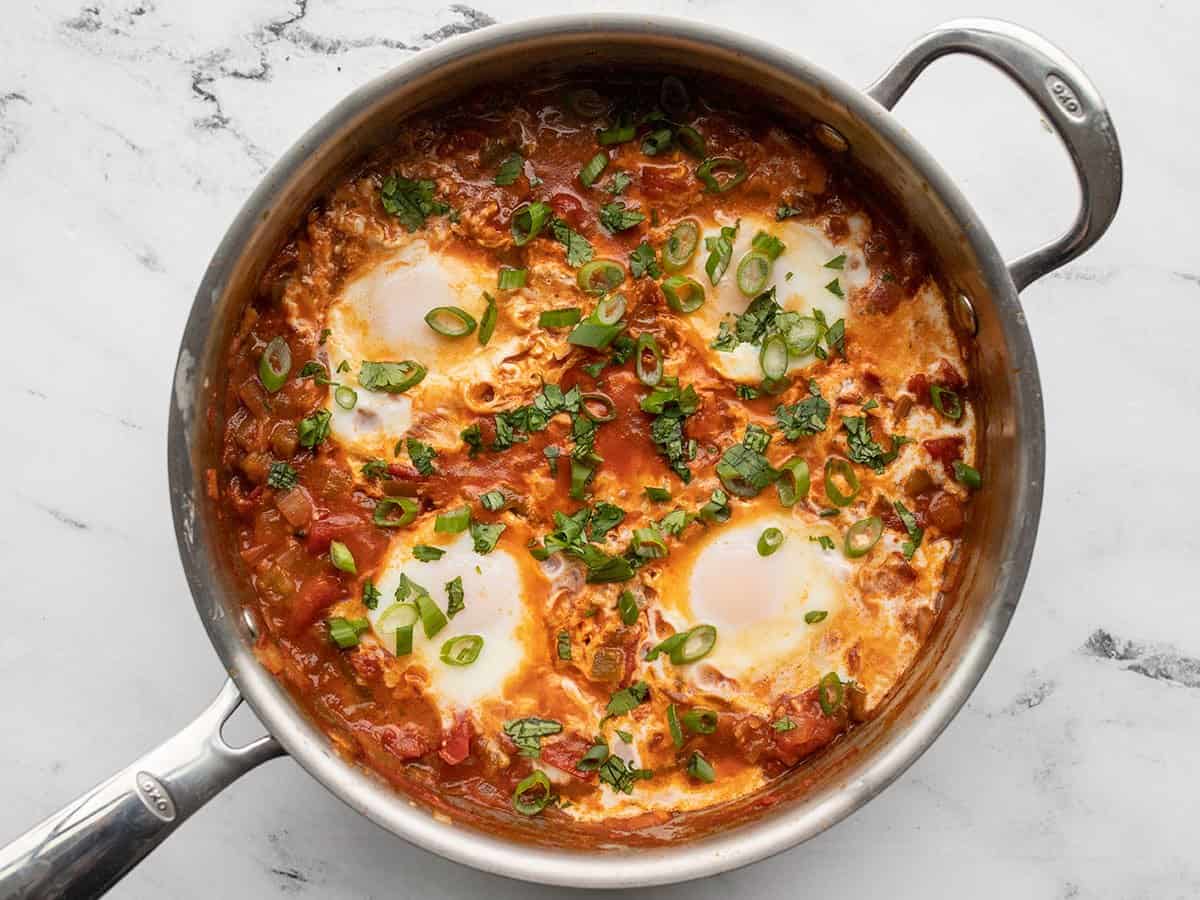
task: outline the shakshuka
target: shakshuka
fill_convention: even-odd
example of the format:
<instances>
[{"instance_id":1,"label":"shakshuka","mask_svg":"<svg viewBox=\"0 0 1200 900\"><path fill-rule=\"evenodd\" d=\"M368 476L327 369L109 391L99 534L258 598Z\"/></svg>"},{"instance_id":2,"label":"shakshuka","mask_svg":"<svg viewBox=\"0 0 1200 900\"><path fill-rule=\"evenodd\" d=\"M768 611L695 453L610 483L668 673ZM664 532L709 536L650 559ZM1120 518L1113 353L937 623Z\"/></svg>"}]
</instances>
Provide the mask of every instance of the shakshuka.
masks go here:
<instances>
[{"instance_id":1,"label":"shakshuka","mask_svg":"<svg viewBox=\"0 0 1200 900\"><path fill-rule=\"evenodd\" d=\"M783 123L723 92L673 76L612 76L500 88L412 120L321 198L273 260L228 349L221 467L206 473L261 628L256 652L342 753L408 793L482 807L492 819L531 817L619 829L652 825L754 793L872 716L913 661L936 617L980 477L971 379L963 345L926 247L887 198L819 128Z\"/></svg>"}]
</instances>

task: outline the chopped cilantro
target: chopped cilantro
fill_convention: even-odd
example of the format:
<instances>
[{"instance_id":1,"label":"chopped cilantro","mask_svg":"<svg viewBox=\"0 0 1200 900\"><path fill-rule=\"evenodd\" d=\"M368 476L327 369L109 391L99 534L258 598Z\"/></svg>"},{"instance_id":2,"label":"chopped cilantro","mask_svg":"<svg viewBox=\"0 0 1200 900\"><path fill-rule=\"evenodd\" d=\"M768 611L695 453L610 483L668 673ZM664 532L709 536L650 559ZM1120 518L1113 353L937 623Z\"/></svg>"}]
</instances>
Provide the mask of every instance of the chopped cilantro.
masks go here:
<instances>
[{"instance_id":1,"label":"chopped cilantro","mask_svg":"<svg viewBox=\"0 0 1200 900\"><path fill-rule=\"evenodd\" d=\"M645 220L645 214L635 208L627 208L623 201L615 200L601 207L599 214L600 223L610 232L615 233L626 230L635 226Z\"/></svg>"},{"instance_id":2,"label":"chopped cilantro","mask_svg":"<svg viewBox=\"0 0 1200 900\"><path fill-rule=\"evenodd\" d=\"M464 590L461 576L457 576L445 584L445 588L448 596L447 617L452 618L459 612L465 608L464 597Z\"/></svg>"},{"instance_id":3,"label":"chopped cilantro","mask_svg":"<svg viewBox=\"0 0 1200 900\"><path fill-rule=\"evenodd\" d=\"M269 469L267 483L269 487L279 490L290 490L297 485L299 477L298 473L289 463L276 461L272 463Z\"/></svg>"},{"instance_id":4,"label":"chopped cilantro","mask_svg":"<svg viewBox=\"0 0 1200 900\"><path fill-rule=\"evenodd\" d=\"M433 461L438 453L429 445L411 437L406 440L407 451L414 467L421 475L428 476L435 472Z\"/></svg>"},{"instance_id":5,"label":"chopped cilantro","mask_svg":"<svg viewBox=\"0 0 1200 900\"><path fill-rule=\"evenodd\" d=\"M917 549L920 545L923 537L923 529L919 527L915 516L899 501L895 501L893 505L908 535L908 539L902 544L902 552L906 560L911 560Z\"/></svg>"},{"instance_id":6,"label":"chopped cilantro","mask_svg":"<svg viewBox=\"0 0 1200 900\"><path fill-rule=\"evenodd\" d=\"M397 217L408 232L412 233L424 226L427 217L434 215L443 215L449 211L449 205L434 198L436 183L431 180L412 180L392 173L384 179L381 189L381 201L386 213Z\"/></svg>"},{"instance_id":7,"label":"chopped cilantro","mask_svg":"<svg viewBox=\"0 0 1200 900\"><path fill-rule=\"evenodd\" d=\"M540 757L541 743L541 737L562 733L563 728L562 724L554 720L532 717L506 722L503 726L503 731L517 747L521 755L535 759Z\"/></svg>"},{"instance_id":8,"label":"chopped cilantro","mask_svg":"<svg viewBox=\"0 0 1200 900\"><path fill-rule=\"evenodd\" d=\"M362 588L362 599L365 607L370 610L376 609L382 596L381 593L371 579L365 579Z\"/></svg>"},{"instance_id":9,"label":"chopped cilantro","mask_svg":"<svg viewBox=\"0 0 1200 900\"><path fill-rule=\"evenodd\" d=\"M474 549L477 553L486 554L493 550L506 527L504 523L489 524L471 521L469 527Z\"/></svg>"},{"instance_id":10,"label":"chopped cilantro","mask_svg":"<svg viewBox=\"0 0 1200 900\"><path fill-rule=\"evenodd\" d=\"M652 278L658 278L662 273L653 247L647 242L643 240L630 256L630 271L635 279L647 275Z\"/></svg>"},{"instance_id":11,"label":"chopped cilantro","mask_svg":"<svg viewBox=\"0 0 1200 900\"><path fill-rule=\"evenodd\" d=\"M696 440L685 437L684 420L699 408L699 398L692 386L680 389L677 378L664 378L641 402L641 410L657 415L651 426L651 437L661 455L665 457L670 467L684 483L688 483L693 475L687 463L695 458L697 449Z\"/></svg>"},{"instance_id":12,"label":"chopped cilantro","mask_svg":"<svg viewBox=\"0 0 1200 900\"><path fill-rule=\"evenodd\" d=\"M591 245L583 236L576 232L562 219L555 218L551 223L551 228L555 238L566 248L566 262L572 267L577 268L592 260L594 251Z\"/></svg>"},{"instance_id":13,"label":"chopped cilantro","mask_svg":"<svg viewBox=\"0 0 1200 900\"><path fill-rule=\"evenodd\" d=\"M499 186L511 186L523 172L524 159L520 153L514 152L503 160L494 179L494 183Z\"/></svg>"},{"instance_id":14,"label":"chopped cilantro","mask_svg":"<svg viewBox=\"0 0 1200 900\"><path fill-rule=\"evenodd\" d=\"M825 431L831 408L821 395L815 381L809 381L810 396L790 406L782 404L776 408L775 413L779 428L786 440L795 440L804 435L814 435Z\"/></svg>"}]
</instances>

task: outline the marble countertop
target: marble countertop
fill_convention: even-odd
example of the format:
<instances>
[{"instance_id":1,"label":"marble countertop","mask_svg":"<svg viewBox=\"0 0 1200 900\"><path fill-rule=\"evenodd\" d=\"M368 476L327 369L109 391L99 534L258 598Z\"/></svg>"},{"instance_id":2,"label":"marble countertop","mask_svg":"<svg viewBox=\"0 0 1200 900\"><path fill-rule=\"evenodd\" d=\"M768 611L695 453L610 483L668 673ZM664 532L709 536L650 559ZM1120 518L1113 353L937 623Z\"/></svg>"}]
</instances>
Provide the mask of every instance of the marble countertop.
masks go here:
<instances>
[{"instance_id":1,"label":"marble countertop","mask_svg":"<svg viewBox=\"0 0 1200 900\"><path fill-rule=\"evenodd\" d=\"M222 669L198 624L177 557L167 494L165 424L178 336L211 250L268 165L338 98L417 51L463 32L536 13L591 10L588 3L488 0L486 8L372 0L38 0L8 5L0 35L0 198L5 217L0 283L9 364L0 385L0 553L6 626L0 630L0 839L7 840L172 733L206 705L221 684ZM1098 5L1084 0L994 0L971 8L1037 28L1072 54L1100 85L1121 135L1127 172L1124 205L1110 234L1083 258L1023 294L1045 387L1049 454L1041 535L1026 589L1006 640L970 702L931 750L889 790L856 815L808 844L742 871L654 894L665 897L1180 897L1200 894L1194 811L1200 804L1200 515L1200 431L1195 340L1200 331L1200 261L1190 209L1200 203L1200 128L1188 89L1200 82L1200 6L1181 0ZM350 811L289 760L264 765L209 805L120 884L114 897L548 897L569 894L489 877L407 846ZM898 108L899 116L961 183L1006 254L1014 256L1062 230L1074 214L1077 192L1064 154L1024 96L982 63L958 58L936 63ZM749 9L731 0L617 0L607 8L693 16L790 47L857 84L866 84L919 32L964 11L954 0L885 4L862 0L807 5L764 0Z\"/></svg>"}]
</instances>

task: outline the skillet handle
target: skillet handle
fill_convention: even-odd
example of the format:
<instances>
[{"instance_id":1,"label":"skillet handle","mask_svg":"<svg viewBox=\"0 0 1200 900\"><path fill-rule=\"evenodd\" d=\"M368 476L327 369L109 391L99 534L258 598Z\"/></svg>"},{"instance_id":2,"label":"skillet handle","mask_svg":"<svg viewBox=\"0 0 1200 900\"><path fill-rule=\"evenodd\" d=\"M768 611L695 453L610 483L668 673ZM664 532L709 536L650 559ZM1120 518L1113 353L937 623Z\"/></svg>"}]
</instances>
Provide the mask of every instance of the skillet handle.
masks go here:
<instances>
[{"instance_id":1,"label":"skillet handle","mask_svg":"<svg viewBox=\"0 0 1200 900\"><path fill-rule=\"evenodd\" d=\"M1122 190L1122 160L1117 135L1103 100L1087 76L1059 49L1034 32L1000 20L971 18L950 21L917 40L866 92L890 111L921 73L933 61L950 53L968 53L991 63L1019 85L1042 111L1069 152L1081 189L1081 207L1072 225L1063 236L1008 264L1010 275L1018 291L1082 254L1103 235L1115 215Z\"/></svg>"},{"instance_id":2,"label":"skillet handle","mask_svg":"<svg viewBox=\"0 0 1200 900\"><path fill-rule=\"evenodd\" d=\"M240 748L231 748L221 737L221 727L243 700L232 680L227 680L216 700L189 725L119 773L55 813L0 851L0 898L91 898L101 896L203 804L247 771L285 751L268 735Z\"/></svg>"}]
</instances>

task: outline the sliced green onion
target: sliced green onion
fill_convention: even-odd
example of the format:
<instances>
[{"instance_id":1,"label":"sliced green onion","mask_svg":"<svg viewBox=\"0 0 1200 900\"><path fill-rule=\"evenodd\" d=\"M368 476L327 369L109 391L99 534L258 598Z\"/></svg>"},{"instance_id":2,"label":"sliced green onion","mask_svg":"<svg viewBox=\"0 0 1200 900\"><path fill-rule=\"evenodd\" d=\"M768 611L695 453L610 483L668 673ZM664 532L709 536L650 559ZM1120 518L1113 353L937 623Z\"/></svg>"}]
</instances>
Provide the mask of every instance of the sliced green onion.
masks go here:
<instances>
[{"instance_id":1,"label":"sliced green onion","mask_svg":"<svg viewBox=\"0 0 1200 900\"><path fill-rule=\"evenodd\" d=\"M369 622L365 619L349 619L342 617L330 617L326 622L330 639L341 649L347 649L359 644L359 635L369 627Z\"/></svg>"},{"instance_id":2,"label":"sliced green onion","mask_svg":"<svg viewBox=\"0 0 1200 900\"><path fill-rule=\"evenodd\" d=\"M587 486L594 474L594 468L582 461L572 458L571 463L571 480L569 492L569 496L574 499L580 500L584 499Z\"/></svg>"},{"instance_id":3,"label":"sliced green onion","mask_svg":"<svg viewBox=\"0 0 1200 900\"><path fill-rule=\"evenodd\" d=\"M506 267L501 267L498 274L498 282L497 286L499 290L514 290L519 289L525 286L527 277L527 270L525 269Z\"/></svg>"},{"instance_id":4,"label":"sliced green onion","mask_svg":"<svg viewBox=\"0 0 1200 900\"><path fill-rule=\"evenodd\" d=\"M545 328L559 328L572 326L578 323L582 317L581 310L577 307L564 308L544 311L539 315L539 326Z\"/></svg>"},{"instance_id":5,"label":"sliced green onion","mask_svg":"<svg viewBox=\"0 0 1200 900\"><path fill-rule=\"evenodd\" d=\"M636 623L639 615L639 608L635 596L631 590L625 590L620 593L618 600L618 609L621 620L625 625L632 625Z\"/></svg>"},{"instance_id":6,"label":"sliced green onion","mask_svg":"<svg viewBox=\"0 0 1200 900\"><path fill-rule=\"evenodd\" d=\"M351 574L357 574L356 564L353 555L347 546L343 542L333 541L330 545L330 558L331 562L336 569Z\"/></svg>"},{"instance_id":7,"label":"sliced green onion","mask_svg":"<svg viewBox=\"0 0 1200 900\"><path fill-rule=\"evenodd\" d=\"M650 559L662 558L668 555L668 548L662 535L655 527L634 529L632 543L634 551L640 557Z\"/></svg>"},{"instance_id":8,"label":"sliced green onion","mask_svg":"<svg viewBox=\"0 0 1200 900\"><path fill-rule=\"evenodd\" d=\"M711 734L716 731L718 720L718 715L716 711L704 708L693 708L682 716L682 724L695 734Z\"/></svg>"},{"instance_id":9,"label":"sliced green onion","mask_svg":"<svg viewBox=\"0 0 1200 900\"><path fill-rule=\"evenodd\" d=\"M746 165L742 161L732 157L708 157L697 169L696 176L705 186L706 193L725 193L746 179L748 173Z\"/></svg>"},{"instance_id":10,"label":"sliced green onion","mask_svg":"<svg viewBox=\"0 0 1200 900\"><path fill-rule=\"evenodd\" d=\"M577 325L568 336L568 344L596 349L604 349L616 339L625 328L621 323L605 324L597 321L583 320Z\"/></svg>"},{"instance_id":11,"label":"sliced green onion","mask_svg":"<svg viewBox=\"0 0 1200 900\"><path fill-rule=\"evenodd\" d=\"M706 155L707 150L706 143L702 135L694 128L690 126L680 126L677 130L675 136L676 141L687 153L696 158L703 159Z\"/></svg>"},{"instance_id":12,"label":"sliced green onion","mask_svg":"<svg viewBox=\"0 0 1200 900\"><path fill-rule=\"evenodd\" d=\"M806 497L810 489L810 471L806 459L795 457L782 464L779 468L782 476L776 483L777 493L782 506L791 507L799 500Z\"/></svg>"},{"instance_id":13,"label":"sliced green onion","mask_svg":"<svg viewBox=\"0 0 1200 900\"><path fill-rule=\"evenodd\" d=\"M845 535L844 546L845 555L850 558L858 558L864 556L879 540L883 531L883 523L881 517L873 516L858 521L851 525Z\"/></svg>"},{"instance_id":14,"label":"sliced green onion","mask_svg":"<svg viewBox=\"0 0 1200 900\"><path fill-rule=\"evenodd\" d=\"M694 219L686 219L675 225L663 249L662 255L664 268L671 272L679 272L688 265L695 253L700 242L701 230L699 222Z\"/></svg>"},{"instance_id":15,"label":"sliced green onion","mask_svg":"<svg viewBox=\"0 0 1200 900\"><path fill-rule=\"evenodd\" d=\"M687 770L688 775L698 780L708 783L713 783L716 777L714 768L703 756L699 751L694 751L691 756L688 763Z\"/></svg>"},{"instance_id":16,"label":"sliced green onion","mask_svg":"<svg viewBox=\"0 0 1200 900\"><path fill-rule=\"evenodd\" d=\"M765 557L770 556L778 550L784 541L785 537L782 531L776 527L769 527L763 531L758 540L757 545L757 551L760 556Z\"/></svg>"},{"instance_id":17,"label":"sliced green onion","mask_svg":"<svg viewBox=\"0 0 1200 900\"><path fill-rule=\"evenodd\" d=\"M598 295L606 294L621 285L626 277L626 270L621 263L611 259L594 259L582 265L577 274L577 285L587 293Z\"/></svg>"},{"instance_id":18,"label":"sliced green onion","mask_svg":"<svg viewBox=\"0 0 1200 900\"><path fill-rule=\"evenodd\" d=\"M464 532L471 522L470 510L466 505L439 514L436 518L434 528L435 532L452 534Z\"/></svg>"},{"instance_id":19,"label":"sliced green onion","mask_svg":"<svg viewBox=\"0 0 1200 900\"><path fill-rule=\"evenodd\" d=\"M787 373L789 362L789 353L786 341L782 334L776 333L767 338L763 343L759 356L760 366L765 378L773 381L783 378Z\"/></svg>"},{"instance_id":20,"label":"sliced green onion","mask_svg":"<svg viewBox=\"0 0 1200 900\"><path fill-rule=\"evenodd\" d=\"M487 305L483 314L477 336L480 346L486 346L493 334L498 316L498 309L494 297L485 291L484 295Z\"/></svg>"},{"instance_id":21,"label":"sliced green onion","mask_svg":"<svg viewBox=\"0 0 1200 900\"><path fill-rule=\"evenodd\" d=\"M424 634L427 639L431 639L449 623L447 617L426 591L421 590L416 593L414 600L417 607Z\"/></svg>"},{"instance_id":22,"label":"sliced green onion","mask_svg":"<svg viewBox=\"0 0 1200 900\"><path fill-rule=\"evenodd\" d=\"M486 510L495 512L503 508L506 502L504 494L498 490L492 490L480 495L479 499L481 504Z\"/></svg>"},{"instance_id":23,"label":"sliced green onion","mask_svg":"<svg viewBox=\"0 0 1200 900\"><path fill-rule=\"evenodd\" d=\"M931 397L934 407L944 416L955 421L959 420L963 414L963 409L960 397L956 392L933 384L930 388Z\"/></svg>"},{"instance_id":24,"label":"sliced green onion","mask_svg":"<svg viewBox=\"0 0 1200 900\"><path fill-rule=\"evenodd\" d=\"M758 251L750 251L743 256L738 266L736 276L738 287L742 294L748 297L755 297L765 289L771 270L771 259L765 254Z\"/></svg>"},{"instance_id":25,"label":"sliced green onion","mask_svg":"<svg viewBox=\"0 0 1200 900\"><path fill-rule=\"evenodd\" d=\"M459 667L470 665L478 658L484 644L484 638L479 635L460 635L446 641L443 645L440 652L440 659L446 664Z\"/></svg>"},{"instance_id":26,"label":"sliced green onion","mask_svg":"<svg viewBox=\"0 0 1200 900\"><path fill-rule=\"evenodd\" d=\"M407 625L395 629L394 634L395 638L394 645L394 652L397 657L408 655L412 653L413 645L414 625Z\"/></svg>"},{"instance_id":27,"label":"sliced green onion","mask_svg":"<svg viewBox=\"0 0 1200 900\"><path fill-rule=\"evenodd\" d=\"M840 457L829 457L825 464L824 485L826 494L830 502L839 507L847 507L859 493L860 487L859 482L849 461ZM843 494L835 481L835 476L842 477L849 489L849 494Z\"/></svg>"},{"instance_id":28,"label":"sliced green onion","mask_svg":"<svg viewBox=\"0 0 1200 900\"><path fill-rule=\"evenodd\" d=\"M570 636L569 632L564 630L559 632L557 636L557 655L560 660L568 661L572 661L572 650Z\"/></svg>"},{"instance_id":29,"label":"sliced green onion","mask_svg":"<svg viewBox=\"0 0 1200 900\"><path fill-rule=\"evenodd\" d=\"M643 139L641 150L646 156L655 156L665 151L671 144L674 134L671 128L660 128L647 133Z\"/></svg>"},{"instance_id":30,"label":"sliced green onion","mask_svg":"<svg viewBox=\"0 0 1200 900\"><path fill-rule=\"evenodd\" d=\"M663 280L662 289L669 305L674 311L685 314L693 313L704 305L706 298L705 291L702 285L691 277L680 275L675 275Z\"/></svg>"},{"instance_id":31,"label":"sliced green onion","mask_svg":"<svg viewBox=\"0 0 1200 900\"><path fill-rule=\"evenodd\" d=\"M521 781L515 788L512 799L513 808L518 812L526 816L533 816L539 814L550 802L553 796L551 784L545 773L539 770L534 770L531 775Z\"/></svg>"},{"instance_id":32,"label":"sliced green onion","mask_svg":"<svg viewBox=\"0 0 1200 900\"><path fill-rule=\"evenodd\" d=\"M286 382L292 363L290 347L282 336L271 339L259 360L259 378L267 392L274 393L281 389Z\"/></svg>"},{"instance_id":33,"label":"sliced green onion","mask_svg":"<svg viewBox=\"0 0 1200 900\"><path fill-rule=\"evenodd\" d=\"M641 333L637 340L635 350L635 371L640 382L649 387L654 387L661 381L663 373L663 354L654 336L648 333ZM648 352L653 358L653 369L646 369L646 358Z\"/></svg>"},{"instance_id":34,"label":"sliced green onion","mask_svg":"<svg viewBox=\"0 0 1200 900\"><path fill-rule=\"evenodd\" d=\"M431 309L424 317L427 324L436 332L441 335L455 338L464 337L472 333L477 325L477 321L463 309L453 306L444 306Z\"/></svg>"},{"instance_id":35,"label":"sliced green onion","mask_svg":"<svg viewBox=\"0 0 1200 900\"><path fill-rule=\"evenodd\" d=\"M445 555L445 550L434 546L422 544L418 544L413 547L412 554L414 558L419 561L426 562L438 560Z\"/></svg>"},{"instance_id":36,"label":"sliced green onion","mask_svg":"<svg viewBox=\"0 0 1200 900\"><path fill-rule=\"evenodd\" d=\"M606 114L610 104L596 91L590 88L582 88L568 92L566 96L567 106L578 116L584 119L595 119Z\"/></svg>"},{"instance_id":37,"label":"sliced green onion","mask_svg":"<svg viewBox=\"0 0 1200 900\"><path fill-rule=\"evenodd\" d=\"M591 187L608 166L610 160L606 152L601 151L591 158L583 167L580 171L578 176L581 183L586 187Z\"/></svg>"},{"instance_id":38,"label":"sliced green onion","mask_svg":"<svg viewBox=\"0 0 1200 900\"><path fill-rule=\"evenodd\" d=\"M982 480L981 475L978 470L960 460L955 460L952 465L956 480L972 489L979 489L982 485Z\"/></svg>"},{"instance_id":39,"label":"sliced green onion","mask_svg":"<svg viewBox=\"0 0 1200 900\"><path fill-rule=\"evenodd\" d=\"M667 706L667 718L669 730L674 744L677 748L682 748L684 744L684 736L678 720L675 704L673 703Z\"/></svg>"},{"instance_id":40,"label":"sliced green onion","mask_svg":"<svg viewBox=\"0 0 1200 900\"><path fill-rule=\"evenodd\" d=\"M338 406L347 411L354 409L357 402L357 394L353 389L343 385L335 387L334 398Z\"/></svg>"},{"instance_id":41,"label":"sliced green onion","mask_svg":"<svg viewBox=\"0 0 1200 900\"><path fill-rule=\"evenodd\" d=\"M666 502L671 499L671 495L668 489L655 486L645 486L644 491L645 496L654 502Z\"/></svg>"},{"instance_id":42,"label":"sliced green onion","mask_svg":"<svg viewBox=\"0 0 1200 900\"><path fill-rule=\"evenodd\" d=\"M790 326L785 333L785 337L790 353L797 357L801 357L813 351L824 334L824 329L815 317L799 317Z\"/></svg>"},{"instance_id":43,"label":"sliced green onion","mask_svg":"<svg viewBox=\"0 0 1200 900\"><path fill-rule=\"evenodd\" d=\"M764 231L758 231L752 240L752 249L763 254L773 263L786 249L786 245L778 238Z\"/></svg>"},{"instance_id":44,"label":"sliced green onion","mask_svg":"<svg viewBox=\"0 0 1200 900\"><path fill-rule=\"evenodd\" d=\"M601 325L611 326L620 321L627 308L627 302L623 294L618 293L602 298L597 304L593 316Z\"/></svg>"},{"instance_id":45,"label":"sliced green onion","mask_svg":"<svg viewBox=\"0 0 1200 900\"><path fill-rule=\"evenodd\" d=\"M694 627L686 633L684 639L669 651L672 664L679 665L695 662L709 654L715 645L717 637L717 630L713 625L703 624Z\"/></svg>"},{"instance_id":46,"label":"sliced green onion","mask_svg":"<svg viewBox=\"0 0 1200 900\"><path fill-rule=\"evenodd\" d=\"M549 222L553 211L549 204L539 201L523 205L514 212L511 221L511 231L515 246L523 246L535 238Z\"/></svg>"},{"instance_id":47,"label":"sliced green onion","mask_svg":"<svg viewBox=\"0 0 1200 900\"><path fill-rule=\"evenodd\" d=\"M828 616L828 612L824 610L814 610L806 613L804 617L805 624L817 624L823 621Z\"/></svg>"},{"instance_id":48,"label":"sliced green onion","mask_svg":"<svg viewBox=\"0 0 1200 900\"><path fill-rule=\"evenodd\" d=\"M412 652L413 629L420 617L419 610L415 603L395 603L382 613L376 622L375 631L381 635L394 634L395 655L400 656L407 655Z\"/></svg>"},{"instance_id":49,"label":"sliced green onion","mask_svg":"<svg viewBox=\"0 0 1200 900\"><path fill-rule=\"evenodd\" d=\"M616 405L614 399L602 392L595 391L582 393L580 397L580 411L589 419L594 422L601 423L612 421L617 417ZM599 412L595 411L594 404L602 407L603 411Z\"/></svg>"},{"instance_id":50,"label":"sliced green onion","mask_svg":"<svg viewBox=\"0 0 1200 900\"><path fill-rule=\"evenodd\" d=\"M821 678L818 688L818 701L825 716L832 716L840 709L844 695L844 687L836 672L830 672Z\"/></svg>"},{"instance_id":51,"label":"sliced green onion","mask_svg":"<svg viewBox=\"0 0 1200 900\"><path fill-rule=\"evenodd\" d=\"M636 126L624 124L618 122L608 128L597 131L597 141L602 146L608 146L627 142L633 140L636 135Z\"/></svg>"},{"instance_id":52,"label":"sliced green onion","mask_svg":"<svg viewBox=\"0 0 1200 900\"><path fill-rule=\"evenodd\" d=\"M395 497L383 497L378 500L374 509L373 522L380 527L404 527L414 521L419 510L418 502L411 498L399 496ZM400 511L399 518L388 518L388 512L394 508Z\"/></svg>"}]
</instances>

